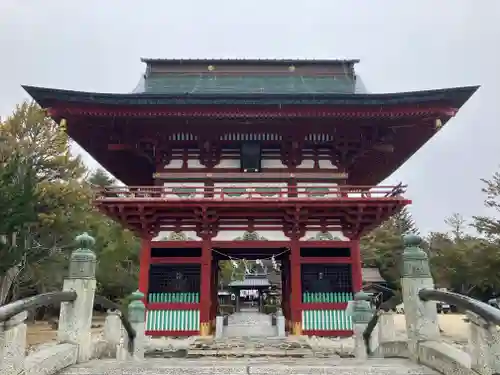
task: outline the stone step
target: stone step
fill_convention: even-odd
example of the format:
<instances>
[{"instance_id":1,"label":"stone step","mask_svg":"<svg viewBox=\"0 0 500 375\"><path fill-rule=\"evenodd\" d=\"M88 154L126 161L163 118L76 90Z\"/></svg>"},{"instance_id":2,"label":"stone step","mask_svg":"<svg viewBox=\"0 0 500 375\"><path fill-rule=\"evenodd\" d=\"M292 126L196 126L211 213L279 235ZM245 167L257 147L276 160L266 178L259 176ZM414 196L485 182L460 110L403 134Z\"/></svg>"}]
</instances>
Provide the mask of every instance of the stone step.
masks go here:
<instances>
[{"instance_id":1,"label":"stone step","mask_svg":"<svg viewBox=\"0 0 500 375\"><path fill-rule=\"evenodd\" d=\"M320 375L353 375L437 375L437 373L427 368L403 359L372 359L365 361L353 359L281 359L277 358L273 360L253 359L225 360L217 358L213 360L199 359L149 359L142 361L116 362L116 360L97 360L73 366L58 373L62 375L172 375L178 374L187 375L237 375L241 374L280 375Z\"/></svg>"},{"instance_id":2,"label":"stone step","mask_svg":"<svg viewBox=\"0 0 500 375\"><path fill-rule=\"evenodd\" d=\"M201 338L193 342L187 352L187 358L196 358L208 356L213 357L239 358L246 357L301 357L299 358L315 356L310 346L303 338L254 337L236 337L223 339Z\"/></svg>"}]
</instances>

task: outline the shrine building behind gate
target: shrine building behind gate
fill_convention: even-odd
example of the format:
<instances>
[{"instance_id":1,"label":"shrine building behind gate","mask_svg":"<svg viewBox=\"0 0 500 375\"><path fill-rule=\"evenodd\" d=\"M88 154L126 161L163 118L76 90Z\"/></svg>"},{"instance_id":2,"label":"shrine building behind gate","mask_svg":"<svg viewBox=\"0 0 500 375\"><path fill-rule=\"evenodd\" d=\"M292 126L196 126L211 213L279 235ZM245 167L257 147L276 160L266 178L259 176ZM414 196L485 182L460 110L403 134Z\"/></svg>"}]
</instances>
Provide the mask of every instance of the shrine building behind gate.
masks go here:
<instances>
[{"instance_id":1,"label":"shrine building behind gate","mask_svg":"<svg viewBox=\"0 0 500 375\"><path fill-rule=\"evenodd\" d=\"M69 136L126 186L105 188L96 196L95 204L102 211L142 237L140 290L146 294L148 335L208 335L212 333L217 312L218 261L228 258L261 259L275 255L282 267L283 310L290 333L328 336L351 335L353 326L344 312L348 302L363 285L359 244L361 236L377 226L411 201L403 197L406 186L378 186L452 118L478 87L469 87L387 94L365 94L354 69L357 60L185 60L143 59L147 69L135 92L128 94L107 94L25 86L27 90L55 121L66 125ZM192 239L177 241L153 241L160 232L192 233ZM229 241L245 231L249 233L278 233L267 241L258 241L254 238Z\"/></svg>"}]
</instances>

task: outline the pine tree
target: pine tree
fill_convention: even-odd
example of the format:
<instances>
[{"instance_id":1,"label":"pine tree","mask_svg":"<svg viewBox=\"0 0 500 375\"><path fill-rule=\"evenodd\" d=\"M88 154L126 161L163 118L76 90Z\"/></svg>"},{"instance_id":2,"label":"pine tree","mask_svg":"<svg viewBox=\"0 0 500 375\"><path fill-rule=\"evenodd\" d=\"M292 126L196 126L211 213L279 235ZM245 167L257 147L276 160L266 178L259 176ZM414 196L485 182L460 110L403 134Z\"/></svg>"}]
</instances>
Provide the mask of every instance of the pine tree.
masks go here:
<instances>
[{"instance_id":1,"label":"pine tree","mask_svg":"<svg viewBox=\"0 0 500 375\"><path fill-rule=\"evenodd\" d=\"M398 233L402 236L409 234L418 234L419 232L417 228L416 224L412 216L406 206L403 209L394 215L389 219L381 226L392 228Z\"/></svg>"},{"instance_id":2,"label":"pine tree","mask_svg":"<svg viewBox=\"0 0 500 375\"><path fill-rule=\"evenodd\" d=\"M114 178L113 178L104 170L100 168L99 168L93 172L90 176L88 180L91 185L102 188L112 185L116 182Z\"/></svg>"}]
</instances>

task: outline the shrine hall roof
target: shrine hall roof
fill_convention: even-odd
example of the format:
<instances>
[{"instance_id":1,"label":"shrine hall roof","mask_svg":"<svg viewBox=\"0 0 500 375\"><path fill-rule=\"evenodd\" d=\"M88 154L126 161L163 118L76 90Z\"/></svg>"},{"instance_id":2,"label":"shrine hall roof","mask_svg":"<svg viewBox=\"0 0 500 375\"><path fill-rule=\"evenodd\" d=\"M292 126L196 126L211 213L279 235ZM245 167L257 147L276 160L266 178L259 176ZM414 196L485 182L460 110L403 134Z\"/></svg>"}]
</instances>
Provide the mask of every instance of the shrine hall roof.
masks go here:
<instances>
[{"instance_id":1,"label":"shrine hall roof","mask_svg":"<svg viewBox=\"0 0 500 375\"><path fill-rule=\"evenodd\" d=\"M73 105L134 106L231 105L320 105L355 106L413 105L429 102L433 102L459 109L478 87L467 87L399 93L368 94L361 80L354 70L354 65L360 61L356 59L320 59L316 60L300 59L148 59L144 58L140 60L146 64L146 70L135 90L131 93L120 94L87 92L28 86L22 86L42 107Z\"/></svg>"},{"instance_id":2,"label":"shrine hall roof","mask_svg":"<svg viewBox=\"0 0 500 375\"><path fill-rule=\"evenodd\" d=\"M147 106L168 105L172 106L195 105L320 105L355 106L365 105L372 106L411 105L436 102L458 109L469 99L479 86L473 86L409 92L373 94L339 93L268 93L264 92L258 93L192 93L188 92L175 94L171 93L166 94L152 93L133 93L123 94L87 92L28 86L22 86L39 105L45 108L63 106L67 104L76 105L82 104L91 105L120 106Z\"/></svg>"},{"instance_id":3,"label":"shrine hall roof","mask_svg":"<svg viewBox=\"0 0 500 375\"><path fill-rule=\"evenodd\" d=\"M229 284L230 287L269 287L270 285L269 280L266 278L244 278L243 280L239 280L231 281Z\"/></svg>"}]
</instances>

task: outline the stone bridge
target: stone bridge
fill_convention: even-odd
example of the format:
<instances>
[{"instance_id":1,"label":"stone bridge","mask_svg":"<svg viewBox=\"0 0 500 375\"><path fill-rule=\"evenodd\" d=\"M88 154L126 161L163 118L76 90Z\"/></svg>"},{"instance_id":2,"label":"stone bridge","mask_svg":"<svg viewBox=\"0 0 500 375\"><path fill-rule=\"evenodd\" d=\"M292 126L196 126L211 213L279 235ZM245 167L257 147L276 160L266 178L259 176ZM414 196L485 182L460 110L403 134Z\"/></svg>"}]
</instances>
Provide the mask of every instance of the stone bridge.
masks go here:
<instances>
[{"instance_id":1,"label":"stone bridge","mask_svg":"<svg viewBox=\"0 0 500 375\"><path fill-rule=\"evenodd\" d=\"M350 307L354 328L354 336L349 347L339 342L325 345L323 339L294 336L286 337L280 315L275 318L278 323L266 325L272 337L265 337L265 331L260 331L258 337L221 337L223 318L217 319L216 338L193 337L182 340L145 338L145 309L140 292L133 293L126 313L110 301L95 295L95 273L96 257L90 249L95 243L90 236L84 234L77 237L81 247L72 254L68 278L64 282L63 291L36 296L0 307L0 375L67 374L91 375L112 374L234 374L429 374L492 375L500 373L500 339L497 327L500 323L500 311L483 303L464 296L435 290L426 254L420 247L421 239L415 236L405 237L404 265L402 281L402 289L407 331L405 337L395 337L394 314L388 309L372 310L368 295L363 292L358 293ZM43 345L33 352L26 353L26 311L40 306L61 303L57 342ZM469 343L464 351L441 340L437 319L436 300L452 303L467 311L469 322ZM98 337L91 337L92 310L96 303L108 308L103 334ZM236 346L227 346L230 339Z\"/></svg>"}]
</instances>

